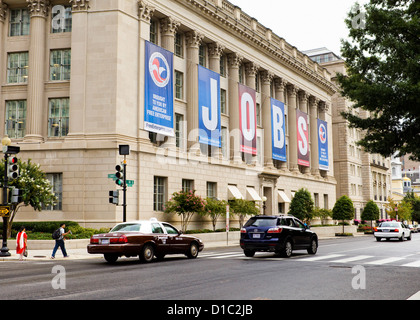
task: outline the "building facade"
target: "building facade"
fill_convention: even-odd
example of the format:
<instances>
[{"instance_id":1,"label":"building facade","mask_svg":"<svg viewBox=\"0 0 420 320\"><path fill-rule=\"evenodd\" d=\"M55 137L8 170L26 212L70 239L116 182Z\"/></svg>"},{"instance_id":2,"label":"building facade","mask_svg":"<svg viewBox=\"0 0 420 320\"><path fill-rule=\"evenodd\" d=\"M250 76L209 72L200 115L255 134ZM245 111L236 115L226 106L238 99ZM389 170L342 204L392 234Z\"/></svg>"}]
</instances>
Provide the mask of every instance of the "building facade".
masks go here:
<instances>
[{"instance_id":1,"label":"building facade","mask_svg":"<svg viewBox=\"0 0 420 320\"><path fill-rule=\"evenodd\" d=\"M352 103L338 92L332 96L332 118L334 153L334 174L337 181L337 198L347 194L353 201L355 208L355 219L360 220L363 209L368 201L372 200L378 205L380 212L380 219L387 219L386 205L391 194L392 185L391 174L391 158L385 158L378 154L371 154L364 151L357 143L362 138L363 132L355 128L349 128L348 123L340 114L348 111L357 112L360 117L368 117L367 111L362 110L358 111L351 108ZM332 75L332 81L335 82L335 76L337 73L346 74L345 61L335 54L326 48L322 48L304 52L315 61L319 61L321 65L327 69Z\"/></svg>"},{"instance_id":2,"label":"building facade","mask_svg":"<svg viewBox=\"0 0 420 320\"><path fill-rule=\"evenodd\" d=\"M221 199L245 198L261 204L265 200L265 214L287 213L293 193L304 187L312 193L317 206L332 209L336 199L335 160L333 156L333 116L331 107L336 91L329 72L237 7L224 0L61 0L0 0L0 78L1 84L0 107L0 129L21 147L20 158L39 163L52 183L59 200L56 205L37 213L26 207L19 215L17 220L71 220L90 227L110 226L122 220L122 208L108 203L108 191L117 188L110 175L123 158L119 155L118 145L129 144L131 153L127 156L127 179L134 181L127 194L127 220L156 218L177 222L177 217L163 214L164 205L175 191L189 189L204 197L215 197ZM173 87L166 86L164 94L172 93L173 98L164 101L153 94L153 108L148 102L151 69L156 79L165 83L170 75ZM199 103L205 94L199 77L203 74L216 74L208 91L216 91L217 102L206 108ZM217 143L212 144L203 139L200 127L207 111L207 122L215 124ZM168 119L172 126L167 132L160 131L158 122L148 117L160 112L161 121ZM197 217L190 226L200 227L209 222ZM274 148L283 145L284 157L275 156ZM151 63L150 48L158 52ZM163 53L171 58L171 64L166 65ZM275 104L281 112L273 114ZM320 142L327 144L321 152Z\"/></svg>"}]
</instances>

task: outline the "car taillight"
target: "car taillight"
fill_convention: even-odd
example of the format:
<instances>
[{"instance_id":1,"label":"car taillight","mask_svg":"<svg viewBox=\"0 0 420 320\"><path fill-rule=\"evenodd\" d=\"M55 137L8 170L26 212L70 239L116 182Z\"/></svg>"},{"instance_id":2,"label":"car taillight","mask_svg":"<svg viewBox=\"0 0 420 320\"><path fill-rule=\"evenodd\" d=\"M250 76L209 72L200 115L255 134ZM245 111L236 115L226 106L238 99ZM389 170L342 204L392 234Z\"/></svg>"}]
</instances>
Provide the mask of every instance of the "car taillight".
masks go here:
<instances>
[{"instance_id":1,"label":"car taillight","mask_svg":"<svg viewBox=\"0 0 420 320\"><path fill-rule=\"evenodd\" d=\"M271 228L266 232L269 233L280 233L282 232L282 228L277 227L275 228Z\"/></svg>"},{"instance_id":2,"label":"car taillight","mask_svg":"<svg viewBox=\"0 0 420 320\"><path fill-rule=\"evenodd\" d=\"M394 229L396 230L391 230L391 232L399 232L399 229Z\"/></svg>"},{"instance_id":3,"label":"car taillight","mask_svg":"<svg viewBox=\"0 0 420 320\"><path fill-rule=\"evenodd\" d=\"M240 232L243 233L247 233L247 232L245 228L241 228Z\"/></svg>"},{"instance_id":4,"label":"car taillight","mask_svg":"<svg viewBox=\"0 0 420 320\"><path fill-rule=\"evenodd\" d=\"M98 244L99 242L99 238L91 237L90 242L90 244Z\"/></svg>"},{"instance_id":5,"label":"car taillight","mask_svg":"<svg viewBox=\"0 0 420 320\"><path fill-rule=\"evenodd\" d=\"M376 232L379 230L375 227L374 230Z\"/></svg>"},{"instance_id":6,"label":"car taillight","mask_svg":"<svg viewBox=\"0 0 420 320\"><path fill-rule=\"evenodd\" d=\"M111 238L110 241L111 244L120 244L127 243L128 241L127 237L124 235L122 235L118 238Z\"/></svg>"}]
</instances>

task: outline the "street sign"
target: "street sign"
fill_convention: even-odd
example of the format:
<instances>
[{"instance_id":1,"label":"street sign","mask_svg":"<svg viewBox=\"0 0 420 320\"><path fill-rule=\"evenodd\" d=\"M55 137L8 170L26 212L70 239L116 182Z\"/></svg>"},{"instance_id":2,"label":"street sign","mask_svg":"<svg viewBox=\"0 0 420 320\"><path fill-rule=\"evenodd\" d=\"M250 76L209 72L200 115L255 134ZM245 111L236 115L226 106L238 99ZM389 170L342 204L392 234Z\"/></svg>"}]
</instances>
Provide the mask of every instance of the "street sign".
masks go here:
<instances>
[{"instance_id":1,"label":"street sign","mask_svg":"<svg viewBox=\"0 0 420 320\"><path fill-rule=\"evenodd\" d=\"M134 180L126 180L127 187L133 187L134 183ZM116 180L117 179L115 174L108 174L108 178L111 179L113 179L115 182Z\"/></svg>"},{"instance_id":2,"label":"street sign","mask_svg":"<svg viewBox=\"0 0 420 320\"><path fill-rule=\"evenodd\" d=\"M0 206L0 217L2 217L6 218L10 216L10 207L8 206Z\"/></svg>"}]
</instances>

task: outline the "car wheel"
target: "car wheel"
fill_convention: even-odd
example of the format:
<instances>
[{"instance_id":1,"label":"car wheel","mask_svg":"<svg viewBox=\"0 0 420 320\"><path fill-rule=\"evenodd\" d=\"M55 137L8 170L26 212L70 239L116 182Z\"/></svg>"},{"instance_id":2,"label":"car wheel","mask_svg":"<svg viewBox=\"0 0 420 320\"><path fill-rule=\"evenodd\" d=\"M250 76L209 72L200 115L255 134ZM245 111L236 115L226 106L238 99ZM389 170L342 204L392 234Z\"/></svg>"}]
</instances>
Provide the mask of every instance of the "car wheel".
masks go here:
<instances>
[{"instance_id":1,"label":"car wheel","mask_svg":"<svg viewBox=\"0 0 420 320\"><path fill-rule=\"evenodd\" d=\"M408 238L407 236L407 240L411 240L412 238L411 232L410 231Z\"/></svg>"},{"instance_id":2,"label":"car wheel","mask_svg":"<svg viewBox=\"0 0 420 320\"><path fill-rule=\"evenodd\" d=\"M244 253L246 257L254 257L255 253L255 251L253 250L246 249L248 250L244 250Z\"/></svg>"},{"instance_id":3,"label":"car wheel","mask_svg":"<svg viewBox=\"0 0 420 320\"><path fill-rule=\"evenodd\" d=\"M199 251L198 245L196 243L192 243L190 246L188 251L186 255L188 258L193 259L197 258Z\"/></svg>"},{"instance_id":4,"label":"car wheel","mask_svg":"<svg viewBox=\"0 0 420 320\"><path fill-rule=\"evenodd\" d=\"M307 249L308 254L316 254L317 252L318 244L316 240L317 239L312 239L310 248Z\"/></svg>"},{"instance_id":5,"label":"car wheel","mask_svg":"<svg viewBox=\"0 0 420 320\"><path fill-rule=\"evenodd\" d=\"M381 238L380 237L376 237L376 241L380 242L381 240Z\"/></svg>"},{"instance_id":6,"label":"car wheel","mask_svg":"<svg viewBox=\"0 0 420 320\"><path fill-rule=\"evenodd\" d=\"M399 239L400 241L404 241L404 233L402 233L401 237Z\"/></svg>"},{"instance_id":7,"label":"car wheel","mask_svg":"<svg viewBox=\"0 0 420 320\"><path fill-rule=\"evenodd\" d=\"M143 248L142 252L140 255L140 259L142 262L146 262L148 263L152 261L154 256L154 250L153 246L149 244L145 244Z\"/></svg>"},{"instance_id":8,"label":"car wheel","mask_svg":"<svg viewBox=\"0 0 420 320\"><path fill-rule=\"evenodd\" d=\"M287 258L291 257L293 250L293 245L290 239L288 240L286 240L284 247L281 253L282 256Z\"/></svg>"},{"instance_id":9,"label":"car wheel","mask_svg":"<svg viewBox=\"0 0 420 320\"><path fill-rule=\"evenodd\" d=\"M109 263L115 263L117 261L118 257L118 255L114 254L104 254L104 259Z\"/></svg>"}]
</instances>

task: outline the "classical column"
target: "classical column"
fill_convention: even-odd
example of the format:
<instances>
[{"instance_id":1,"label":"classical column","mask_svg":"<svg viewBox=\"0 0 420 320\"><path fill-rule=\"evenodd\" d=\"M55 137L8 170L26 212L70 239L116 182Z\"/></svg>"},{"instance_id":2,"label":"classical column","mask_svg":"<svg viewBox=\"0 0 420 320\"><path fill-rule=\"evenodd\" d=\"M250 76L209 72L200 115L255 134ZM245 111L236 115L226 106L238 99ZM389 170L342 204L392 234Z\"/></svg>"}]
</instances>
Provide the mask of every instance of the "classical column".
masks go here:
<instances>
[{"instance_id":1,"label":"classical column","mask_svg":"<svg viewBox=\"0 0 420 320\"><path fill-rule=\"evenodd\" d=\"M162 47L167 50L173 53L174 53L175 48L175 44L174 39L175 39L175 35L180 24L181 23L177 21L173 18L171 17L167 17L160 20L161 32L161 39Z\"/></svg>"},{"instance_id":2,"label":"classical column","mask_svg":"<svg viewBox=\"0 0 420 320\"><path fill-rule=\"evenodd\" d=\"M319 171L318 136L318 125L317 121L318 117L318 107L319 99L313 96L311 96L309 100L309 107L310 129L310 139L311 161L311 174L315 176L320 176Z\"/></svg>"},{"instance_id":3,"label":"classical column","mask_svg":"<svg viewBox=\"0 0 420 320\"><path fill-rule=\"evenodd\" d=\"M264 166L270 168L274 168L273 160L272 155L272 132L271 109L271 84L274 77L274 74L269 71L263 71L261 74L262 85L261 89L262 109L262 123L264 131Z\"/></svg>"},{"instance_id":4,"label":"classical column","mask_svg":"<svg viewBox=\"0 0 420 320\"><path fill-rule=\"evenodd\" d=\"M309 115L308 110L308 104L309 96L310 96L307 92L303 91L301 91L299 95L299 110ZM311 172L310 167L302 166L302 173L307 174L308 174ZM310 148L310 141L308 141L308 153L309 151L311 155L312 154L312 150ZM311 160L311 156L309 159L310 165L311 167L312 165ZM309 133L311 129L309 127L308 133Z\"/></svg>"},{"instance_id":5,"label":"classical column","mask_svg":"<svg viewBox=\"0 0 420 320\"><path fill-rule=\"evenodd\" d=\"M246 84L248 87L253 89L256 90L256 77L260 68L261 67L257 64L253 62L250 62L245 64Z\"/></svg>"},{"instance_id":6,"label":"classical column","mask_svg":"<svg viewBox=\"0 0 420 320\"><path fill-rule=\"evenodd\" d=\"M232 161L237 164L242 163L242 159L240 149L240 127L239 122L240 118L239 113L239 90L238 86L239 80L239 68L241 65L243 57L236 53L232 53L228 55L228 70L229 78L228 76L229 99L229 125L230 147L230 156Z\"/></svg>"},{"instance_id":7,"label":"classical column","mask_svg":"<svg viewBox=\"0 0 420 320\"><path fill-rule=\"evenodd\" d=\"M297 94L299 90L294 84L290 84L288 88L288 116L289 138L289 170L292 172L299 172L298 165L298 160L297 139L297 125L296 121L297 121L296 115L297 99Z\"/></svg>"},{"instance_id":8,"label":"classical column","mask_svg":"<svg viewBox=\"0 0 420 320\"><path fill-rule=\"evenodd\" d=\"M198 75L199 53L199 47L204 37L202 34L194 30L186 33L186 42L187 48L186 52L187 70L186 80L187 102L187 124L188 150L190 150L192 146L198 147L198 130L199 126L198 105ZM201 149L198 148L197 152Z\"/></svg>"},{"instance_id":9,"label":"classical column","mask_svg":"<svg viewBox=\"0 0 420 320\"><path fill-rule=\"evenodd\" d=\"M275 88L275 99L284 103L284 105L286 100L285 97L285 88L287 84L287 81L283 79L279 78L277 78L274 80ZM287 169L287 162L280 162L280 169L285 170ZM286 132L286 137L285 137L287 140L288 132ZM285 114L287 111L288 110L285 110ZM289 130L288 127L287 130Z\"/></svg>"},{"instance_id":10,"label":"classical column","mask_svg":"<svg viewBox=\"0 0 420 320\"><path fill-rule=\"evenodd\" d=\"M45 120L48 115L48 107L45 108L45 103L44 84L46 80L45 70L47 58L46 45L46 36L48 11L50 2L47 0L27 0L30 17L30 39L29 58L28 81L27 118L27 130L24 139L28 141L33 141L40 142L44 141L43 134L43 129L45 125Z\"/></svg>"}]
</instances>

